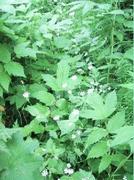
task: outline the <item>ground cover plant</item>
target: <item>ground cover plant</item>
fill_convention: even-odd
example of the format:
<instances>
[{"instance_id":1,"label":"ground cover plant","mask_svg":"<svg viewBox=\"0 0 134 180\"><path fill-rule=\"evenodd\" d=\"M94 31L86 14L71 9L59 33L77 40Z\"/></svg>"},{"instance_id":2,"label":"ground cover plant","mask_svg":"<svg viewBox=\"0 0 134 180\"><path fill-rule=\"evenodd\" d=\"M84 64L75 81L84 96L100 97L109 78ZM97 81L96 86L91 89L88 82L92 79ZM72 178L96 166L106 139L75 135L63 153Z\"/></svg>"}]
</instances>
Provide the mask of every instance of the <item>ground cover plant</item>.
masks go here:
<instances>
[{"instance_id":1,"label":"ground cover plant","mask_svg":"<svg viewBox=\"0 0 134 180\"><path fill-rule=\"evenodd\" d=\"M133 180L133 156L134 149L134 127L132 122L133 78L133 52L132 35L133 31L132 6L132 1L128 0L102 0L98 1L80 0L0 0L0 180L91 180Z\"/></svg>"}]
</instances>

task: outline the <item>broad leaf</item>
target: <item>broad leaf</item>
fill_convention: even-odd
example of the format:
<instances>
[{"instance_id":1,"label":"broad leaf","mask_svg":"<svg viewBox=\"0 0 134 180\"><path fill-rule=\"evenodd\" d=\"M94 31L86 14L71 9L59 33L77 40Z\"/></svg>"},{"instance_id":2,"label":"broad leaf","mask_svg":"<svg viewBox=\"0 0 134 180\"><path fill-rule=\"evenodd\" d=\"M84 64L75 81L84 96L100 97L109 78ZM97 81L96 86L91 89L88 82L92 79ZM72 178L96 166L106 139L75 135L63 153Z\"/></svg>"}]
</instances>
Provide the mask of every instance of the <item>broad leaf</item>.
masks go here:
<instances>
[{"instance_id":1,"label":"broad leaf","mask_svg":"<svg viewBox=\"0 0 134 180\"><path fill-rule=\"evenodd\" d=\"M125 123L125 112L123 111L116 113L113 117L109 119L107 126L108 131L111 133L112 133L116 130L122 127Z\"/></svg>"},{"instance_id":2,"label":"broad leaf","mask_svg":"<svg viewBox=\"0 0 134 180\"><path fill-rule=\"evenodd\" d=\"M7 73L15 76L25 77L24 70L22 65L16 62L10 62L8 63L4 66L6 71L9 72Z\"/></svg>"},{"instance_id":3,"label":"broad leaf","mask_svg":"<svg viewBox=\"0 0 134 180\"><path fill-rule=\"evenodd\" d=\"M8 49L8 46L5 44L0 44L0 61L4 63L8 63L11 59L11 54Z\"/></svg>"},{"instance_id":4,"label":"broad leaf","mask_svg":"<svg viewBox=\"0 0 134 180\"><path fill-rule=\"evenodd\" d=\"M89 152L88 157L89 158L96 158L100 157L104 155L108 152L109 148L108 149L107 142L105 141L101 141L103 142L99 142L94 145L93 146Z\"/></svg>"},{"instance_id":5,"label":"broad leaf","mask_svg":"<svg viewBox=\"0 0 134 180\"><path fill-rule=\"evenodd\" d=\"M134 138L134 126L125 126L123 127L122 127L115 132L116 134L114 138L111 142L111 147L112 147L123 144L128 144L129 141Z\"/></svg>"}]
</instances>

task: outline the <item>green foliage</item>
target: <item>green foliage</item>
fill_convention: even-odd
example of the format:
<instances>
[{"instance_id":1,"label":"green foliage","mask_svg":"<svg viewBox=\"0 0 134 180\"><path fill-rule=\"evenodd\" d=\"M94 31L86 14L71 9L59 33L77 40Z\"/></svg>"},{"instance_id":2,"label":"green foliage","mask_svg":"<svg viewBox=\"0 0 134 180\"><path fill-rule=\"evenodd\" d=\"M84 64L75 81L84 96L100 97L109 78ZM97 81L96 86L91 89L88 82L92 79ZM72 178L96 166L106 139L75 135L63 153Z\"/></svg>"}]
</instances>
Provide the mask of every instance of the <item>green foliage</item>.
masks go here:
<instances>
[{"instance_id":1,"label":"green foliage","mask_svg":"<svg viewBox=\"0 0 134 180\"><path fill-rule=\"evenodd\" d=\"M14 180L18 179L35 180L48 179L75 180L82 180L86 179L95 180L126 179L132 179L132 154L134 151L134 127L132 124L133 114L133 78L134 78L132 66L133 60L133 51L132 34L133 30L132 7L132 3L126 0L119 1L113 0L95 1L81 0L83 1L63 0L1 0L0 3L0 109L0 180Z\"/></svg>"}]
</instances>

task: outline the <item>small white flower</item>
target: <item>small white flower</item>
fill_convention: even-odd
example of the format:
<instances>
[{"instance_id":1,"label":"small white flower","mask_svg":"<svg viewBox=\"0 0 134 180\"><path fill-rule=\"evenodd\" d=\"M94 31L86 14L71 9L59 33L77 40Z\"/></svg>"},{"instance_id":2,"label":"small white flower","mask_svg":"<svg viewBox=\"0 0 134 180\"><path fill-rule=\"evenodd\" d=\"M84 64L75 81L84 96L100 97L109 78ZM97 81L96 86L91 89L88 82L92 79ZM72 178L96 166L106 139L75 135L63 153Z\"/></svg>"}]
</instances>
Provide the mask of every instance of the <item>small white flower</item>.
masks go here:
<instances>
[{"instance_id":1,"label":"small white flower","mask_svg":"<svg viewBox=\"0 0 134 180\"><path fill-rule=\"evenodd\" d=\"M71 168L71 164L69 163L67 163L67 168Z\"/></svg>"},{"instance_id":2,"label":"small white flower","mask_svg":"<svg viewBox=\"0 0 134 180\"><path fill-rule=\"evenodd\" d=\"M91 64L93 63L89 63L88 65L88 69L91 70L95 67Z\"/></svg>"},{"instance_id":3,"label":"small white flower","mask_svg":"<svg viewBox=\"0 0 134 180\"><path fill-rule=\"evenodd\" d=\"M41 148L42 151L45 152L46 152L46 149L45 148Z\"/></svg>"},{"instance_id":4,"label":"small white flower","mask_svg":"<svg viewBox=\"0 0 134 180\"><path fill-rule=\"evenodd\" d=\"M57 160L60 159L56 156L53 157Z\"/></svg>"},{"instance_id":5,"label":"small white flower","mask_svg":"<svg viewBox=\"0 0 134 180\"><path fill-rule=\"evenodd\" d=\"M111 90L111 87L108 87L108 90Z\"/></svg>"},{"instance_id":6,"label":"small white flower","mask_svg":"<svg viewBox=\"0 0 134 180\"><path fill-rule=\"evenodd\" d=\"M59 117L61 116L57 115L53 117L53 120L57 121L61 118Z\"/></svg>"},{"instance_id":7,"label":"small white flower","mask_svg":"<svg viewBox=\"0 0 134 180\"><path fill-rule=\"evenodd\" d=\"M88 92L87 90L88 95L91 95L94 91L93 87L92 89L88 89Z\"/></svg>"},{"instance_id":8,"label":"small white flower","mask_svg":"<svg viewBox=\"0 0 134 180\"><path fill-rule=\"evenodd\" d=\"M75 75L74 74L71 78L71 80L75 81L76 79L77 81L77 76Z\"/></svg>"},{"instance_id":9,"label":"small white flower","mask_svg":"<svg viewBox=\"0 0 134 180\"><path fill-rule=\"evenodd\" d=\"M68 94L72 94L72 91L70 90L68 90Z\"/></svg>"},{"instance_id":10,"label":"small white flower","mask_svg":"<svg viewBox=\"0 0 134 180\"><path fill-rule=\"evenodd\" d=\"M124 175L123 180L127 180L127 177L125 176Z\"/></svg>"},{"instance_id":11,"label":"small white flower","mask_svg":"<svg viewBox=\"0 0 134 180\"><path fill-rule=\"evenodd\" d=\"M84 71L81 69L82 68L78 69L77 70L78 73L82 73Z\"/></svg>"},{"instance_id":12,"label":"small white flower","mask_svg":"<svg viewBox=\"0 0 134 180\"><path fill-rule=\"evenodd\" d=\"M68 169L68 174L70 175L74 173L74 170L72 169Z\"/></svg>"},{"instance_id":13,"label":"small white flower","mask_svg":"<svg viewBox=\"0 0 134 180\"><path fill-rule=\"evenodd\" d=\"M65 174L68 174L68 168L65 168L64 171Z\"/></svg>"},{"instance_id":14,"label":"small white flower","mask_svg":"<svg viewBox=\"0 0 134 180\"><path fill-rule=\"evenodd\" d=\"M64 89L67 88L67 83L63 83L65 84L62 84L62 88Z\"/></svg>"},{"instance_id":15,"label":"small white flower","mask_svg":"<svg viewBox=\"0 0 134 180\"><path fill-rule=\"evenodd\" d=\"M82 132L79 130L76 131L77 135L81 135Z\"/></svg>"},{"instance_id":16,"label":"small white flower","mask_svg":"<svg viewBox=\"0 0 134 180\"><path fill-rule=\"evenodd\" d=\"M69 122L68 126L70 127L74 124L72 122Z\"/></svg>"},{"instance_id":17,"label":"small white flower","mask_svg":"<svg viewBox=\"0 0 134 180\"><path fill-rule=\"evenodd\" d=\"M20 84L24 84L24 81L23 80L19 81L22 83Z\"/></svg>"},{"instance_id":18,"label":"small white flower","mask_svg":"<svg viewBox=\"0 0 134 180\"><path fill-rule=\"evenodd\" d=\"M46 169L44 170L43 170L41 174L43 174L41 175L45 177L48 176L48 170Z\"/></svg>"},{"instance_id":19,"label":"small white flower","mask_svg":"<svg viewBox=\"0 0 134 180\"><path fill-rule=\"evenodd\" d=\"M83 90L81 93L80 91L80 96L84 96L85 94L85 92Z\"/></svg>"},{"instance_id":20,"label":"small white flower","mask_svg":"<svg viewBox=\"0 0 134 180\"><path fill-rule=\"evenodd\" d=\"M97 82L95 82L94 85L97 86L100 84Z\"/></svg>"},{"instance_id":21,"label":"small white flower","mask_svg":"<svg viewBox=\"0 0 134 180\"><path fill-rule=\"evenodd\" d=\"M80 113L78 109L74 109L72 113L74 116L78 116L79 114Z\"/></svg>"},{"instance_id":22,"label":"small white flower","mask_svg":"<svg viewBox=\"0 0 134 180\"><path fill-rule=\"evenodd\" d=\"M95 82L93 81L95 80L91 80L90 84L93 85L94 85Z\"/></svg>"},{"instance_id":23,"label":"small white flower","mask_svg":"<svg viewBox=\"0 0 134 180\"><path fill-rule=\"evenodd\" d=\"M69 16L74 16L75 14L76 13L73 12L69 13Z\"/></svg>"},{"instance_id":24,"label":"small white flower","mask_svg":"<svg viewBox=\"0 0 134 180\"><path fill-rule=\"evenodd\" d=\"M29 98L30 93L27 91L23 93L23 97L27 99L28 98Z\"/></svg>"},{"instance_id":25,"label":"small white flower","mask_svg":"<svg viewBox=\"0 0 134 180\"><path fill-rule=\"evenodd\" d=\"M74 139L76 138L76 135L74 134L73 133L71 138Z\"/></svg>"}]
</instances>

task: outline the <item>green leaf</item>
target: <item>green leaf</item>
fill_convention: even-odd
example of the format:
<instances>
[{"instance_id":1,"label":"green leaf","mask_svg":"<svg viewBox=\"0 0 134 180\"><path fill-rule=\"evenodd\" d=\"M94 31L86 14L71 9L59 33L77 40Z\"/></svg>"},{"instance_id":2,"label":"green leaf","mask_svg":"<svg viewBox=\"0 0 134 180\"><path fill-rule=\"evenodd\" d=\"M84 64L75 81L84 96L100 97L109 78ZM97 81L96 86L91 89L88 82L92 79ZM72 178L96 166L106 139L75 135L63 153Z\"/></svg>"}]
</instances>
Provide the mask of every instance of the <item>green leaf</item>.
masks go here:
<instances>
[{"instance_id":1,"label":"green leaf","mask_svg":"<svg viewBox=\"0 0 134 180\"><path fill-rule=\"evenodd\" d=\"M33 97L37 99L41 102L46 104L46 105L50 106L54 104L55 100L54 96L52 94L45 91L37 91L33 93L32 96Z\"/></svg>"},{"instance_id":2,"label":"green leaf","mask_svg":"<svg viewBox=\"0 0 134 180\"><path fill-rule=\"evenodd\" d=\"M33 49L28 47L29 42L24 42L26 43L21 43L15 46L14 49L15 52L17 57L19 58L22 57L29 57L36 58L36 51Z\"/></svg>"},{"instance_id":3,"label":"green leaf","mask_svg":"<svg viewBox=\"0 0 134 180\"><path fill-rule=\"evenodd\" d=\"M110 155L106 155L102 157L99 167L99 173L100 173L108 168L111 163L112 158L111 157Z\"/></svg>"},{"instance_id":4,"label":"green leaf","mask_svg":"<svg viewBox=\"0 0 134 180\"><path fill-rule=\"evenodd\" d=\"M0 153L0 169L2 169L3 170L1 174L1 180L18 180L16 179L25 180L23 179L30 180L34 180L38 179L41 180L43 179L40 173L40 169L42 162L42 156L41 158L38 154L37 156L34 151L38 148L39 144L36 140L26 139L28 140L24 141L22 135L17 133L13 135L13 138L6 143L7 147L8 148L10 153L5 153L7 152Z\"/></svg>"},{"instance_id":5,"label":"green leaf","mask_svg":"<svg viewBox=\"0 0 134 180\"><path fill-rule=\"evenodd\" d=\"M0 85L7 91L8 91L9 85L11 81L10 77L7 73L3 71L4 72L0 72Z\"/></svg>"},{"instance_id":6,"label":"green leaf","mask_svg":"<svg viewBox=\"0 0 134 180\"><path fill-rule=\"evenodd\" d=\"M58 64L57 73L57 80L58 86L62 89L63 84L67 83L68 75L69 77L69 72L70 68L67 62L68 61L62 61L64 60L60 61Z\"/></svg>"},{"instance_id":7,"label":"green leaf","mask_svg":"<svg viewBox=\"0 0 134 180\"><path fill-rule=\"evenodd\" d=\"M46 80L46 85L52 88L52 90L57 91L59 91L59 89L56 79L51 75L47 74L43 74L42 77L45 82Z\"/></svg>"},{"instance_id":8,"label":"green leaf","mask_svg":"<svg viewBox=\"0 0 134 180\"><path fill-rule=\"evenodd\" d=\"M71 120L61 120L63 121L58 121L57 123L61 131L61 135L67 134L71 132L75 127L75 123L71 122L69 121Z\"/></svg>"},{"instance_id":9,"label":"green leaf","mask_svg":"<svg viewBox=\"0 0 134 180\"><path fill-rule=\"evenodd\" d=\"M131 60L134 60L133 51L134 53L134 48L131 48L129 49L125 52L124 57Z\"/></svg>"},{"instance_id":10,"label":"green leaf","mask_svg":"<svg viewBox=\"0 0 134 180\"><path fill-rule=\"evenodd\" d=\"M116 134L114 138L111 142L111 147L112 147L123 144L128 144L129 141L134 138L134 126L125 126L123 127L122 127L115 132Z\"/></svg>"},{"instance_id":11,"label":"green leaf","mask_svg":"<svg viewBox=\"0 0 134 180\"><path fill-rule=\"evenodd\" d=\"M117 92L113 91L109 93L108 93L105 100L105 110L108 118L108 116L109 116L115 111L117 103L117 98L116 93Z\"/></svg>"},{"instance_id":12,"label":"green leaf","mask_svg":"<svg viewBox=\"0 0 134 180\"><path fill-rule=\"evenodd\" d=\"M37 120L42 121L47 121L47 119L46 119L50 113L50 111L48 107L42 105L37 103L37 104L31 106L27 106L26 109L31 115L36 117Z\"/></svg>"},{"instance_id":13,"label":"green leaf","mask_svg":"<svg viewBox=\"0 0 134 180\"><path fill-rule=\"evenodd\" d=\"M91 172L90 172L80 169L79 171L74 173L71 177L70 179L73 180L83 180L81 179L85 180L84 179L86 180L87 178L91 180L95 180L95 179Z\"/></svg>"},{"instance_id":14,"label":"green leaf","mask_svg":"<svg viewBox=\"0 0 134 180\"><path fill-rule=\"evenodd\" d=\"M55 37L54 42L56 47L59 48L66 48L70 46L71 44L71 40L68 39L63 36L59 37Z\"/></svg>"},{"instance_id":15,"label":"green leaf","mask_svg":"<svg viewBox=\"0 0 134 180\"><path fill-rule=\"evenodd\" d=\"M125 112L123 111L119 112L117 112L113 117L109 119L107 126L107 128L110 133L112 133L116 130L117 130L122 127L125 123Z\"/></svg>"},{"instance_id":16,"label":"green leaf","mask_svg":"<svg viewBox=\"0 0 134 180\"><path fill-rule=\"evenodd\" d=\"M107 141L101 141L103 142L99 142L94 145L93 146L90 151L88 155L88 158L96 158L100 157L104 155L108 152L109 149L107 145Z\"/></svg>"},{"instance_id":17,"label":"green leaf","mask_svg":"<svg viewBox=\"0 0 134 180\"><path fill-rule=\"evenodd\" d=\"M8 63L11 59L11 54L8 49L8 46L5 44L0 44L0 61L4 63Z\"/></svg>"},{"instance_id":18,"label":"green leaf","mask_svg":"<svg viewBox=\"0 0 134 180\"><path fill-rule=\"evenodd\" d=\"M39 123L38 121L34 120L33 120L30 122L31 123L23 127L22 131L23 131L24 136L27 136L33 132L36 134L41 133L45 132L44 131L44 126Z\"/></svg>"},{"instance_id":19,"label":"green leaf","mask_svg":"<svg viewBox=\"0 0 134 180\"><path fill-rule=\"evenodd\" d=\"M102 139L102 138L107 136L108 134L106 130L102 128L93 128L93 129L89 135L88 136L87 141L86 139L85 149L89 146L97 142Z\"/></svg>"},{"instance_id":20,"label":"green leaf","mask_svg":"<svg viewBox=\"0 0 134 180\"><path fill-rule=\"evenodd\" d=\"M16 62L10 62L6 64L5 65L4 67L5 69L8 73L9 74L16 76L25 77L24 70L22 65Z\"/></svg>"},{"instance_id":21,"label":"green leaf","mask_svg":"<svg viewBox=\"0 0 134 180\"><path fill-rule=\"evenodd\" d=\"M3 90L0 86L0 97L3 97Z\"/></svg>"}]
</instances>

